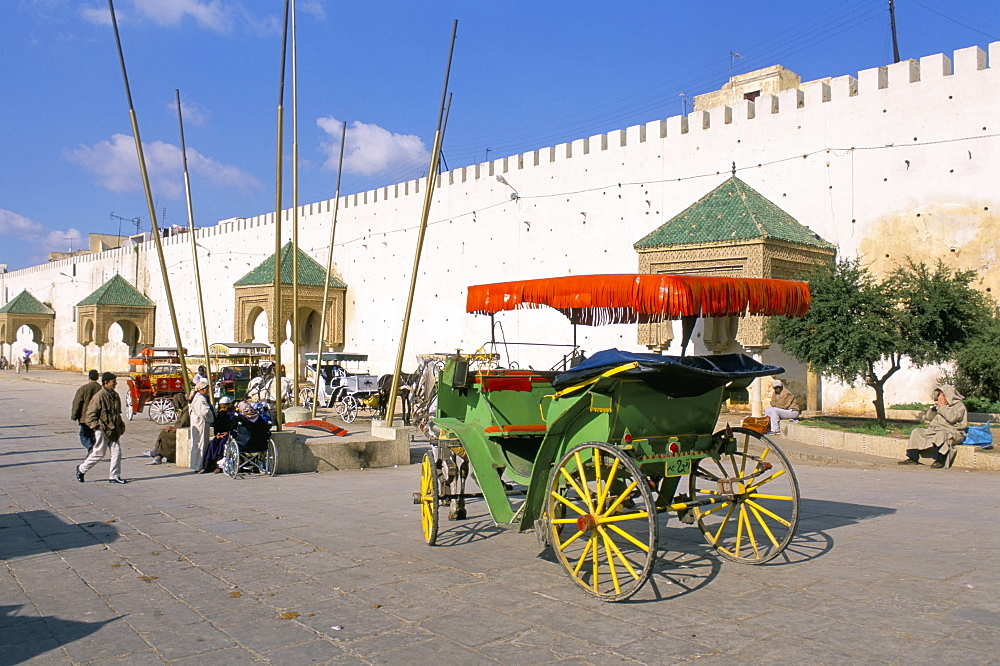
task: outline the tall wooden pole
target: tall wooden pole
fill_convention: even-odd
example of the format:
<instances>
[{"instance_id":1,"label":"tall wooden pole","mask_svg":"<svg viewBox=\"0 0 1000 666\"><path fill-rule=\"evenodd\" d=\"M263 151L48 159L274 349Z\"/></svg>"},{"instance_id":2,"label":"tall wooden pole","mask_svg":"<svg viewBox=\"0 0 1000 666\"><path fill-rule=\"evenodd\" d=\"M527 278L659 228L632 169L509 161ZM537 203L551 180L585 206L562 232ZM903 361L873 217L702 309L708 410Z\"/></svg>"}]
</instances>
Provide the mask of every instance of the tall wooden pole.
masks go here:
<instances>
[{"instance_id":1,"label":"tall wooden pole","mask_svg":"<svg viewBox=\"0 0 1000 666\"><path fill-rule=\"evenodd\" d=\"M894 0L888 0L890 19L890 23L894 57L894 63L900 62L895 16L894 5Z\"/></svg>"},{"instance_id":2,"label":"tall wooden pole","mask_svg":"<svg viewBox=\"0 0 1000 666\"><path fill-rule=\"evenodd\" d=\"M177 106L183 167L189 229L189 234L194 274L194 283L196 291L200 327L206 362L209 386L213 385L207 332L198 258L193 209L193 204L186 151L186 146L182 114L182 108L179 90L175 89L176 102ZM209 404L213 405L213 391L209 390L208 395Z\"/></svg>"},{"instance_id":3,"label":"tall wooden pole","mask_svg":"<svg viewBox=\"0 0 1000 666\"><path fill-rule=\"evenodd\" d=\"M297 38L295 0L291 0L291 18L292 58L291 66L292 80L292 128L293 132L292 153L292 196L293 200L292 215L292 315L291 322L293 358L291 366L292 370L293 404L299 390L299 371L300 351L299 330L298 233L299 228L298 221L299 208L298 197L299 174L298 151L297 74Z\"/></svg>"},{"instance_id":4,"label":"tall wooden pole","mask_svg":"<svg viewBox=\"0 0 1000 666\"><path fill-rule=\"evenodd\" d=\"M280 82L277 113L276 184L275 240L275 270L273 290L273 299L274 305L272 334L275 346L274 380L275 410L274 421L276 430L280 431L282 422L281 347L284 335L284 320L282 315L281 294L282 181L283 133L283 98L289 10L289 0L285 0L282 40Z\"/></svg>"},{"instance_id":5,"label":"tall wooden pole","mask_svg":"<svg viewBox=\"0 0 1000 666\"><path fill-rule=\"evenodd\" d=\"M130 118L144 190L151 222L152 233L158 257L169 312L182 373L182 377L185 393L189 393L191 389L184 350L171 291L167 268L163 252L162 243L156 216L155 203L152 194L136 116L130 90L124 58L113 4L113 0L108 0L109 7L129 109Z\"/></svg>"},{"instance_id":6,"label":"tall wooden pole","mask_svg":"<svg viewBox=\"0 0 1000 666\"><path fill-rule=\"evenodd\" d=\"M390 393L386 417L386 425L391 427L393 423L396 399L412 308L422 249L434 191L437 183L441 144L443 140L443 123L448 92L448 85L458 21L454 20L439 113L426 184L425 194L407 302L404 316Z\"/></svg>"},{"instance_id":7,"label":"tall wooden pole","mask_svg":"<svg viewBox=\"0 0 1000 666\"><path fill-rule=\"evenodd\" d=\"M335 194L335 201L328 247L327 263L319 333L319 342L317 352L317 364L315 376L315 389L311 411L311 418L315 418L320 394L320 388L322 379L319 371L322 364L322 356L324 351L326 339L326 323L328 305L329 289L332 268L339 200L343 164L344 148L346 136L346 121L342 121L342 127L337 182Z\"/></svg>"}]
</instances>

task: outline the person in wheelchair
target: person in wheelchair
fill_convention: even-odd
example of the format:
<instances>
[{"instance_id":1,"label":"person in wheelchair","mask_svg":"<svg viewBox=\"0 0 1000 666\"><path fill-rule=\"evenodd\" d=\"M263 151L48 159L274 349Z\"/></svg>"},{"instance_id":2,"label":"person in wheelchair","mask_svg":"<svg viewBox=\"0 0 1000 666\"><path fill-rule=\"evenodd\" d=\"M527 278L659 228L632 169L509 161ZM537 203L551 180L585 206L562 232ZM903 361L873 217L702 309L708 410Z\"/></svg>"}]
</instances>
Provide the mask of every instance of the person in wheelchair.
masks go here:
<instances>
[{"instance_id":1,"label":"person in wheelchair","mask_svg":"<svg viewBox=\"0 0 1000 666\"><path fill-rule=\"evenodd\" d=\"M254 405L243 401L237 408L233 422L234 426L230 432L230 446L235 447L235 464L237 472L259 472L271 474L273 470L264 468L269 465L273 465L273 461L268 461L269 443L271 431L271 423L260 414Z\"/></svg>"},{"instance_id":2,"label":"person in wheelchair","mask_svg":"<svg viewBox=\"0 0 1000 666\"><path fill-rule=\"evenodd\" d=\"M235 413L232 409L232 400L227 395L219 399L213 426L214 436L205 452L202 468L197 473L218 473L222 471L218 464L224 455L225 445L230 433L235 427Z\"/></svg>"}]
</instances>

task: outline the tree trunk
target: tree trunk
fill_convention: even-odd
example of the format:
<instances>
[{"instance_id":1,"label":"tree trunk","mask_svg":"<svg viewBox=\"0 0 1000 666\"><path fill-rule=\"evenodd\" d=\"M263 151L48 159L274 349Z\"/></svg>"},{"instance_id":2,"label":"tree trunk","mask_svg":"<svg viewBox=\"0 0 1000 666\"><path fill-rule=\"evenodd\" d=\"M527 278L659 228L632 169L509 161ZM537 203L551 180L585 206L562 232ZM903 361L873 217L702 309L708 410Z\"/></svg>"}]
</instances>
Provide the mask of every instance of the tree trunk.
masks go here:
<instances>
[{"instance_id":1,"label":"tree trunk","mask_svg":"<svg viewBox=\"0 0 1000 666\"><path fill-rule=\"evenodd\" d=\"M875 382L871 385L875 392L875 398L873 402L876 412L876 418L879 425L885 427L887 424L886 412L884 402L884 377L882 381Z\"/></svg>"}]
</instances>

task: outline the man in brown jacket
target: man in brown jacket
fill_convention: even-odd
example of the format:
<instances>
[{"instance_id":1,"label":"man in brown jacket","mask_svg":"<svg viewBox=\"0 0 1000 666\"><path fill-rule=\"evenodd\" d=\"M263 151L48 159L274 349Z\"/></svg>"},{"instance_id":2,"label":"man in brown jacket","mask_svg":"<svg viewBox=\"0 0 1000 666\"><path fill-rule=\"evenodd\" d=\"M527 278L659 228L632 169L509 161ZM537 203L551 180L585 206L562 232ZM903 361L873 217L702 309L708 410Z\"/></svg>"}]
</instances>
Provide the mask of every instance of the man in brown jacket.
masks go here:
<instances>
[{"instance_id":1,"label":"man in brown jacket","mask_svg":"<svg viewBox=\"0 0 1000 666\"><path fill-rule=\"evenodd\" d=\"M765 408L765 416L770 417L770 431L766 434L780 434L780 419L797 419L801 412L796 396L787 390L780 380L775 379L772 383L773 389L773 395L769 407Z\"/></svg>"},{"instance_id":2,"label":"man in brown jacket","mask_svg":"<svg viewBox=\"0 0 1000 666\"><path fill-rule=\"evenodd\" d=\"M88 372L89 381L78 388L74 397L71 410L71 420L79 422L79 436L81 444L86 448L89 454L95 443L95 433L85 422L85 411L94 395L100 391L102 387L98 381L99 375L97 369L93 369Z\"/></svg>"},{"instance_id":3,"label":"man in brown jacket","mask_svg":"<svg viewBox=\"0 0 1000 666\"><path fill-rule=\"evenodd\" d=\"M963 396L951 385L941 384L936 387L933 393L933 403L921 418L927 424L927 428L915 428L911 432L905 459L899 462L900 465L918 465L920 457L929 457L935 460L929 467L937 469L951 466L957 452L956 448L963 440L968 426L967 409L963 401Z\"/></svg>"},{"instance_id":4,"label":"man in brown jacket","mask_svg":"<svg viewBox=\"0 0 1000 666\"><path fill-rule=\"evenodd\" d=\"M106 372L101 376L102 388L91 400L87 408L85 420L88 426L96 431L96 442L90 453L81 465L76 468L76 479L82 483L86 472L103 459L109 450L111 454L109 482L123 484L128 482L120 476L121 468L121 451L119 440L126 428L121 416L121 400L116 391L117 377L112 373Z\"/></svg>"}]
</instances>

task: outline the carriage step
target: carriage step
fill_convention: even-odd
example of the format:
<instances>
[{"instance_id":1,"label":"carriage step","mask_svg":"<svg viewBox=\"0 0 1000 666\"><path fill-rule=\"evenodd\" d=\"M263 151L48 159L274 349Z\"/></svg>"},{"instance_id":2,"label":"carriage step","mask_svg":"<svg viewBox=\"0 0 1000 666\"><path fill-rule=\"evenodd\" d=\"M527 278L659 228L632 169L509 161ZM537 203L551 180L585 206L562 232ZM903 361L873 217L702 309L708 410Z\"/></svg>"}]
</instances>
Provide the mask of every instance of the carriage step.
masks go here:
<instances>
[{"instance_id":1,"label":"carriage step","mask_svg":"<svg viewBox=\"0 0 1000 666\"><path fill-rule=\"evenodd\" d=\"M346 436L348 431L332 424L326 421L313 419L315 420L309 420L290 422L283 424L287 427L291 427L312 428L325 431L337 436Z\"/></svg>"}]
</instances>

